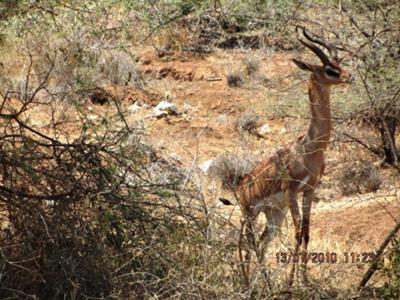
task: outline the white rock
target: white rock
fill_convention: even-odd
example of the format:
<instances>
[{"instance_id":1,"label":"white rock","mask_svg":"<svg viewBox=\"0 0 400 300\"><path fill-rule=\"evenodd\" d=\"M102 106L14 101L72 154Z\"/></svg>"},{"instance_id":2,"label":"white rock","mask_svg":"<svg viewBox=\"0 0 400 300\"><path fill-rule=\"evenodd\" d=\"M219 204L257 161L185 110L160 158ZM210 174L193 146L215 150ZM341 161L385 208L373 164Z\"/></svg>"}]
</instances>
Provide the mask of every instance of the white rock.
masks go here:
<instances>
[{"instance_id":1,"label":"white rock","mask_svg":"<svg viewBox=\"0 0 400 300\"><path fill-rule=\"evenodd\" d=\"M178 114L178 111L176 105L170 102L166 101L161 101L153 110L153 116L156 117L163 117L169 115L174 115Z\"/></svg>"},{"instance_id":2,"label":"white rock","mask_svg":"<svg viewBox=\"0 0 400 300\"><path fill-rule=\"evenodd\" d=\"M263 136L264 136L270 133L271 131L271 129L269 125L267 124L263 124L263 125L257 128L257 131L258 135Z\"/></svg>"},{"instance_id":3,"label":"white rock","mask_svg":"<svg viewBox=\"0 0 400 300\"><path fill-rule=\"evenodd\" d=\"M128 111L132 112L130 113L135 113L140 111L142 109L142 105L141 105L140 101L136 101L136 102L128 107Z\"/></svg>"},{"instance_id":4,"label":"white rock","mask_svg":"<svg viewBox=\"0 0 400 300\"><path fill-rule=\"evenodd\" d=\"M154 109L152 115L153 117L160 118L164 117L170 114L166 111L163 111Z\"/></svg>"},{"instance_id":5,"label":"white rock","mask_svg":"<svg viewBox=\"0 0 400 300\"><path fill-rule=\"evenodd\" d=\"M209 169L213 162L213 160L210 160L206 161L202 163L201 163L197 166L205 173L207 173Z\"/></svg>"}]
</instances>

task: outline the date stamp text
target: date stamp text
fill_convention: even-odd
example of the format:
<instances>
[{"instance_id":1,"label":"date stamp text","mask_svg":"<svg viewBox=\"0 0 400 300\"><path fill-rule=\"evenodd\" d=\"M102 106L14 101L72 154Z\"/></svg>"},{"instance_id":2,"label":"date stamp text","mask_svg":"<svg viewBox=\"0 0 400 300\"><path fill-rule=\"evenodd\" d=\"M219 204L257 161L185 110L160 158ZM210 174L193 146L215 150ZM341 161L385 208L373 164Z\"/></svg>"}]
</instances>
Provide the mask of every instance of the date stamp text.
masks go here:
<instances>
[{"instance_id":1,"label":"date stamp text","mask_svg":"<svg viewBox=\"0 0 400 300\"><path fill-rule=\"evenodd\" d=\"M276 261L278 264L299 263L326 264L334 264L338 263L359 264L359 263L366 264L373 263L377 258L375 252L360 252L362 253L350 252L339 253L333 252L307 252L309 253L300 252L296 255L291 252L285 252L281 251L276 253Z\"/></svg>"}]
</instances>

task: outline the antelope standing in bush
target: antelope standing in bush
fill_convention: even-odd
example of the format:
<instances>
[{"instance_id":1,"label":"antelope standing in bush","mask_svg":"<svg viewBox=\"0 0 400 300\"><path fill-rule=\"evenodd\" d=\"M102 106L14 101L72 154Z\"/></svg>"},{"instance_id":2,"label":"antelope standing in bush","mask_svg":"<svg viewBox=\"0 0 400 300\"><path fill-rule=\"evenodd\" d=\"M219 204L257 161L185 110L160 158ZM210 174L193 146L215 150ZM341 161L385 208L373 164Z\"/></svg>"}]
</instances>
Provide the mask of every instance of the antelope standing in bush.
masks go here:
<instances>
[{"instance_id":1,"label":"antelope standing in bush","mask_svg":"<svg viewBox=\"0 0 400 300\"><path fill-rule=\"evenodd\" d=\"M307 247L309 242L309 231L311 206L315 196L315 189L324 171L324 153L330 140L331 130L330 86L352 82L351 75L340 67L336 48L320 39L311 37L303 27L302 32L306 40L302 39L299 34L300 27L296 28L299 41L313 52L321 61L323 65L316 65L293 59L293 61L300 69L311 72L308 85L311 119L307 134L299 138L291 144L283 147L272 156L258 164L252 171L241 179L234 191L238 197L244 217L244 228L247 240L254 249L261 263L263 263L265 245L271 241L280 227L289 209L291 213L295 229L295 246L293 257L299 258L299 247L303 246L302 258L303 268L303 279L306 280ZM254 229L256 219L260 212L265 213L267 224L258 241L255 240ZM289 278L289 284L292 285L297 262L294 259ZM302 216L300 213L297 198L299 193L303 193ZM317 44L326 48L330 53L330 59ZM246 255L247 267L249 269L250 251ZM224 204L230 204L229 200L220 198ZM245 278L248 280L248 269L247 275L244 267Z\"/></svg>"}]
</instances>

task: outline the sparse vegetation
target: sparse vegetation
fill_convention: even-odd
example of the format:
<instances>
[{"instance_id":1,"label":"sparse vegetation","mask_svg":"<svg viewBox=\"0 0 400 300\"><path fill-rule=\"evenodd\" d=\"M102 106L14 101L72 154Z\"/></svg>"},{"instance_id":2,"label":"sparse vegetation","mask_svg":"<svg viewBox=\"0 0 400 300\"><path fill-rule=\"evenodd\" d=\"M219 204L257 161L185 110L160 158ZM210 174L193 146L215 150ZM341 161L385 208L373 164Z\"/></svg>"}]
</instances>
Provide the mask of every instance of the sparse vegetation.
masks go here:
<instances>
[{"instance_id":1,"label":"sparse vegetation","mask_svg":"<svg viewBox=\"0 0 400 300\"><path fill-rule=\"evenodd\" d=\"M387 163L397 166L399 161L399 151L396 141L396 134L400 118L400 78L398 70L400 55L398 48L400 27L398 22L399 10L398 5L389 2L384 5L366 3L357 4L354 8L343 8L347 13L356 12L360 13L348 17L353 28L351 35L357 37L357 48L354 52L354 57L357 62L357 68L364 101L350 112L350 118L355 119L361 119L366 125L374 129L379 136L380 141L373 144L354 137L354 139L375 154L385 159Z\"/></svg>"},{"instance_id":2,"label":"sparse vegetation","mask_svg":"<svg viewBox=\"0 0 400 300\"><path fill-rule=\"evenodd\" d=\"M375 192L381 187L382 181L379 170L377 167L372 164L362 165L362 166L347 168L343 170L341 180L341 186L343 195L348 195L356 193L362 193Z\"/></svg>"},{"instance_id":3,"label":"sparse vegetation","mask_svg":"<svg viewBox=\"0 0 400 300\"><path fill-rule=\"evenodd\" d=\"M244 132L250 133L254 133L257 128L259 124L260 118L261 117L256 114L248 113L241 116L236 120L234 125L241 134L246 133Z\"/></svg>"},{"instance_id":4,"label":"sparse vegetation","mask_svg":"<svg viewBox=\"0 0 400 300\"><path fill-rule=\"evenodd\" d=\"M388 278L388 282L384 285L385 295L387 298L394 299L400 297L400 242L399 238L394 238L391 243L391 248L387 251L389 252L387 256L387 262L386 266L383 271Z\"/></svg>"},{"instance_id":5,"label":"sparse vegetation","mask_svg":"<svg viewBox=\"0 0 400 300\"><path fill-rule=\"evenodd\" d=\"M309 1L231 0L145 1L8 0L0 2L0 259L0 299L257 299L290 297L295 298L355 298L358 294L352 286L358 275L350 278L345 285L340 279L344 270L333 266L314 266L310 286L287 287L285 276L286 265L275 263L275 250L291 252L291 243L284 238L280 244L267 249L270 256L265 268L270 276L269 290L257 267L249 285L239 270L241 262L238 255L241 224L236 210L228 211L215 204L221 191L219 186L215 189L206 181L221 179L225 189L232 190L240 178L249 173L262 156L286 141L287 136L274 127L264 140L244 141L243 132L253 133L258 126L261 112L273 122L286 122L291 134L298 133L308 112L305 91L297 87L297 75L282 60L262 78L268 78L268 86L253 85L264 69L265 60L260 55L295 49L300 50L292 26L301 23L309 24L318 33L347 39L345 49L358 73L358 83L351 94L332 96L345 99L335 109L341 111L338 126L353 126L363 135L352 138L393 165L398 165L399 75L399 9L396 1L335 1L328 3ZM391 180L391 193L398 203L396 176L371 165L363 166L354 161L356 168L328 166L329 182L336 194L342 188L343 194L374 192L385 187L384 180ZM386 265L375 273L381 279L371 284L372 292L390 298L399 297L399 241L396 237L385 256ZM165 90L170 90L177 107L190 102L190 110L173 118L153 118L151 110ZM201 159L213 159L207 177L193 166ZM152 78L151 69L161 64L168 70L169 78ZM129 113L129 105L141 102L142 113ZM347 147L349 140L338 139L332 147ZM179 160L168 159L170 153L182 149ZM234 57L225 78L226 56ZM258 55L240 56L251 47ZM151 57L145 65L140 59L143 53ZM339 25L323 27L325 20ZM352 158L359 160L358 150L353 150ZM377 131L373 136L364 124ZM216 124L207 124L215 119L221 120ZM172 76L181 71L185 76ZM322 249L332 252L330 245ZM285 58L297 55L292 51Z\"/></svg>"},{"instance_id":6,"label":"sparse vegetation","mask_svg":"<svg viewBox=\"0 0 400 300\"><path fill-rule=\"evenodd\" d=\"M228 72L227 76L226 74L227 82L228 86L233 87L241 87L244 83L244 77L240 70L233 70L229 72Z\"/></svg>"},{"instance_id":7,"label":"sparse vegetation","mask_svg":"<svg viewBox=\"0 0 400 300\"><path fill-rule=\"evenodd\" d=\"M244 60L244 62L245 68L248 76L253 76L258 72L260 65L259 65L260 63L258 59L251 57L249 57Z\"/></svg>"}]
</instances>

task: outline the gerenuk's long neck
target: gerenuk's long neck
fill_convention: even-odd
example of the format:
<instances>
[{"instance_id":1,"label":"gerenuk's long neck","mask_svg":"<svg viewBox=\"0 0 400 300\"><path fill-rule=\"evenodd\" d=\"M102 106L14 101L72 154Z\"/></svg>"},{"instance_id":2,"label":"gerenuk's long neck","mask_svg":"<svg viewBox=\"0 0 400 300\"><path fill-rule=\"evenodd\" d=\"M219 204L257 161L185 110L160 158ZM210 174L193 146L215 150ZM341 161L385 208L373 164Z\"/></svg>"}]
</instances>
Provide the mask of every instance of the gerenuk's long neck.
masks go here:
<instances>
[{"instance_id":1,"label":"gerenuk's long neck","mask_svg":"<svg viewBox=\"0 0 400 300\"><path fill-rule=\"evenodd\" d=\"M311 110L311 120L309 129L307 135L307 145L310 151L325 150L329 142L332 128L331 121L330 94L330 86L318 83L313 77L308 81L309 95L310 104Z\"/></svg>"}]
</instances>

